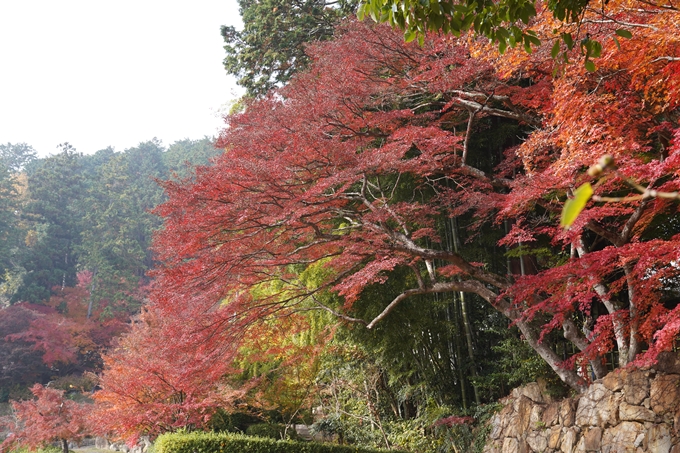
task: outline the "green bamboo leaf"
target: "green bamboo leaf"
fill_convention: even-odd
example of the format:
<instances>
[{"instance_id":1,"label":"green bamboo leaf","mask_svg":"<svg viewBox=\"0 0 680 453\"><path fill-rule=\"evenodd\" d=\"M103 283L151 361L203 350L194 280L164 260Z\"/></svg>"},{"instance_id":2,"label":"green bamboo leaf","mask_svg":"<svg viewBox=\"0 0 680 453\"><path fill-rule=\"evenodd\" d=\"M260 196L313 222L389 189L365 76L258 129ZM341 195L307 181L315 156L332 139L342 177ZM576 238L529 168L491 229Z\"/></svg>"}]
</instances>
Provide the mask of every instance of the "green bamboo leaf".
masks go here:
<instances>
[{"instance_id":1,"label":"green bamboo leaf","mask_svg":"<svg viewBox=\"0 0 680 453\"><path fill-rule=\"evenodd\" d=\"M560 225L567 230L574 222L592 196L593 192L592 187L590 183L583 183L574 193L574 197L566 201L562 211L561 220Z\"/></svg>"}]
</instances>

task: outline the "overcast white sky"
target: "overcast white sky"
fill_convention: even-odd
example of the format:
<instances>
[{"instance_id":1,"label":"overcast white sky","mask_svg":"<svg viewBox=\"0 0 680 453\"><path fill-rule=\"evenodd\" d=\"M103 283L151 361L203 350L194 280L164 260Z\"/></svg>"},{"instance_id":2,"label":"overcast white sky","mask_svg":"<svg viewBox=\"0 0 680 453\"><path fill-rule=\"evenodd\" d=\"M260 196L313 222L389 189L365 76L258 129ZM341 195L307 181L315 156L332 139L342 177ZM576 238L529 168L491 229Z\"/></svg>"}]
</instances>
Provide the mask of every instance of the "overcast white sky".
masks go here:
<instances>
[{"instance_id":1,"label":"overcast white sky","mask_svg":"<svg viewBox=\"0 0 680 453\"><path fill-rule=\"evenodd\" d=\"M68 141L79 151L88 154L112 145L118 152L157 136L166 146L177 140L185 138L199 139L206 135L213 136L223 123L217 112L240 94L233 79L227 76L222 65L224 54L220 26L240 24L236 0L58 0L0 0L0 143L29 143L42 156L54 154L59 143Z\"/></svg>"}]
</instances>

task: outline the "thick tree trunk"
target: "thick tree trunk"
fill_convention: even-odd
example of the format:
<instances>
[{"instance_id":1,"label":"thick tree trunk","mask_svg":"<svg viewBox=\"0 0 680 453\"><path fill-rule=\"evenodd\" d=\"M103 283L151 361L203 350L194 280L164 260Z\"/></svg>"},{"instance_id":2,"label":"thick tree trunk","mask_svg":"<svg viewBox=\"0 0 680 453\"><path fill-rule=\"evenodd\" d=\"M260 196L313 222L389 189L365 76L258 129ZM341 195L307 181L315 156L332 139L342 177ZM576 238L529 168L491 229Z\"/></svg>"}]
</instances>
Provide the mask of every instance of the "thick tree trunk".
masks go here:
<instances>
[{"instance_id":1,"label":"thick tree trunk","mask_svg":"<svg viewBox=\"0 0 680 453\"><path fill-rule=\"evenodd\" d=\"M69 453L68 440L64 438L62 438L61 441L62 445L62 449L63 453Z\"/></svg>"},{"instance_id":2,"label":"thick tree trunk","mask_svg":"<svg viewBox=\"0 0 680 453\"><path fill-rule=\"evenodd\" d=\"M561 359L547 344L538 341L538 336L534 329L525 321L516 321L516 324L529 344L539 355L552 368L562 381L578 392L583 393L587 388L586 382L573 370L570 370L560 367Z\"/></svg>"},{"instance_id":3,"label":"thick tree trunk","mask_svg":"<svg viewBox=\"0 0 680 453\"><path fill-rule=\"evenodd\" d=\"M602 284L598 283L593 286L607 310L609 314L613 314L612 321L614 334L619 354L618 366L622 368L628 365L629 347L626 337L626 324L620 313L616 313L619 311L619 303L611 300L607 295L607 290Z\"/></svg>"},{"instance_id":4,"label":"thick tree trunk","mask_svg":"<svg viewBox=\"0 0 680 453\"><path fill-rule=\"evenodd\" d=\"M587 388L585 380L581 378L575 370L566 369L560 366L563 361L550 347L547 343L539 341L540 335L538 330L525 320L510 301L506 299L493 298L491 294L483 296L481 291L477 292L488 301L519 328L524 338L529 344L532 349L546 362L562 381L579 393L583 393Z\"/></svg>"},{"instance_id":5,"label":"thick tree trunk","mask_svg":"<svg viewBox=\"0 0 680 453\"><path fill-rule=\"evenodd\" d=\"M628 365L629 345L627 339L627 325L618 312L620 308L618 301L612 300L609 296L607 286L591 277L593 288L606 308L608 312L612 317L613 331L619 354L618 366L622 368ZM583 257L588 252L582 238L578 240L577 250L579 257Z\"/></svg>"}]
</instances>

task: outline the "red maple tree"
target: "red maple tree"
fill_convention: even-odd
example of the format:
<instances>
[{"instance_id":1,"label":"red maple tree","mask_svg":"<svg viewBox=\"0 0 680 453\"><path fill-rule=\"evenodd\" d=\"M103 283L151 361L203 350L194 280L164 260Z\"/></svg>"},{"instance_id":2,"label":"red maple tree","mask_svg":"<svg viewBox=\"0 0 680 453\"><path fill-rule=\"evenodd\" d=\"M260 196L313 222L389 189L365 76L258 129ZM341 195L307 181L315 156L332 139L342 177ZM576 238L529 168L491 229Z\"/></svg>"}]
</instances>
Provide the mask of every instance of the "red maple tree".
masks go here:
<instances>
[{"instance_id":1,"label":"red maple tree","mask_svg":"<svg viewBox=\"0 0 680 453\"><path fill-rule=\"evenodd\" d=\"M97 434L125 440L132 445L144 434L151 437L183 427L203 428L209 424L212 415L219 408L230 408L244 390L235 391L228 386L224 378L232 371L228 358L232 349L222 335L215 335L205 317L181 320L159 316L157 311L150 309L144 311L134 322L130 332L121 337L118 342L104 357L105 368L99 382L100 390L93 395L96 403L89 423Z\"/></svg>"},{"instance_id":2,"label":"red maple tree","mask_svg":"<svg viewBox=\"0 0 680 453\"><path fill-rule=\"evenodd\" d=\"M69 453L68 441L77 441L81 439L87 434L86 415L86 409L81 405L66 398L63 391L48 388L36 383L30 390L37 399L12 403L16 418L10 433L1 446L3 450L17 446L26 446L33 450L55 441L61 442L63 453Z\"/></svg>"},{"instance_id":3,"label":"red maple tree","mask_svg":"<svg viewBox=\"0 0 680 453\"><path fill-rule=\"evenodd\" d=\"M654 198L611 204L591 203L570 230L563 231L556 220L566 196L587 177L585 170L605 153L614 156L618 171L600 180L595 191L599 195L631 193L624 177L663 191L679 189L678 74L678 11L631 12L624 1L609 4L619 18L610 23L584 23L592 37L611 36L611 28L631 19L655 30L624 42L599 62L597 72L589 73L581 64L555 68L549 46L510 60L480 54L485 45L462 38L431 36L423 47L403 43L402 37L387 28L349 22L336 41L310 47L313 67L270 96L246 106L244 112L229 117L218 144L226 149L212 167L199 169L194 179L164 184L170 200L157 210L165 219L165 229L157 236L156 249L163 262L152 298L154 307L170 320L210 316L210 327L237 342L245 328L263 318L310 305L372 328L408 297L419 294L461 291L477 294L520 328L524 338L568 385L583 391L589 377L579 369L589 365L596 378L606 374L605 355L615 349L620 367L670 348L680 328L679 310L671 298L678 288L679 266L678 203ZM503 269L475 261L451 245L442 228L442 219L469 218L465 236L472 241L483 227L509 230L498 246L525 250L519 266ZM397 267L413 270L404 290L373 319L356 319L350 309L365 287L386 281ZM488 129L516 126L519 138L488 146L478 144ZM580 352L565 363L547 334L556 330ZM322 283L310 286L299 280L300 267L320 266L325 274ZM343 306L329 306L318 295L330 290L343 297ZM255 286L283 281L279 291L253 292ZM570 58L583 58L575 46ZM536 25L548 29L549 21Z\"/></svg>"},{"instance_id":4,"label":"red maple tree","mask_svg":"<svg viewBox=\"0 0 680 453\"><path fill-rule=\"evenodd\" d=\"M60 289L44 304L17 303L14 307L20 307L31 319L27 326L5 337L5 341L32 345L33 349L41 353L43 362L50 367L60 367L62 373L89 371L95 371L100 364L99 355L102 350L110 345L112 339L126 330L127 325L120 313L118 317L100 317L101 311L91 318L87 318L89 291L81 286L73 288L67 287Z\"/></svg>"}]
</instances>

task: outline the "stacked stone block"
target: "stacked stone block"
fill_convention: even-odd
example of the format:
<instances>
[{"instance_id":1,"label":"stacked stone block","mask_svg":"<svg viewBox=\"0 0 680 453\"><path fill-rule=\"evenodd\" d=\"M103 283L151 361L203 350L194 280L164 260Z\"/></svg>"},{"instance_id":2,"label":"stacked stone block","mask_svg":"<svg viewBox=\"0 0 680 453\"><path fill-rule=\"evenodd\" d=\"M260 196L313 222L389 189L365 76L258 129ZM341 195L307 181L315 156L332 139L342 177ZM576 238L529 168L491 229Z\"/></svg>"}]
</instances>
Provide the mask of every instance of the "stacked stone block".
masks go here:
<instances>
[{"instance_id":1,"label":"stacked stone block","mask_svg":"<svg viewBox=\"0 0 680 453\"><path fill-rule=\"evenodd\" d=\"M584 453L588 452L611 453L680 453L680 357L676 354L669 354L662 357L658 365L653 368L638 370L618 370L595 382L582 395L560 401L553 401L536 383L514 390L511 396L506 399L504 408L492 418L490 435L484 453Z\"/></svg>"}]
</instances>

